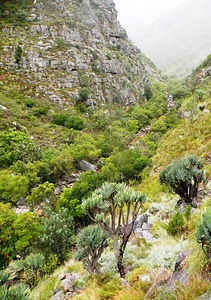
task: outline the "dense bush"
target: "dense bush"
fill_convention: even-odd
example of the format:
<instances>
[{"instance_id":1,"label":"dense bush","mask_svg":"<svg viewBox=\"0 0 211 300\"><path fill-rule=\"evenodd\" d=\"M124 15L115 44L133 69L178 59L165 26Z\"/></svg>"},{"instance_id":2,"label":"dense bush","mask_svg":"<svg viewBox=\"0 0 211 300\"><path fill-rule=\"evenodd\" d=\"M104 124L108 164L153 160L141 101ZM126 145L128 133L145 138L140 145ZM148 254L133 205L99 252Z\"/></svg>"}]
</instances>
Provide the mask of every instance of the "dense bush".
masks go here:
<instances>
[{"instance_id":1,"label":"dense bush","mask_svg":"<svg viewBox=\"0 0 211 300\"><path fill-rule=\"evenodd\" d=\"M150 164L150 160L147 156L142 156L140 151L135 149L129 149L115 154L109 158L109 162L110 160L114 165L119 173L120 178L126 181L132 180L133 179L137 179L140 175L141 171L147 166Z\"/></svg>"},{"instance_id":2,"label":"dense bush","mask_svg":"<svg viewBox=\"0 0 211 300\"><path fill-rule=\"evenodd\" d=\"M0 235L1 244L0 257L0 269L4 267L10 260L15 258L17 254L21 255L23 256L27 249L33 245L37 237L41 233L41 228L38 217L35 213L30 212L26 212L17 216L15 212L11 207L10 204L4 204L0 202L0 222L1 226Z\"/></svg>"},{"instance_id":3,"label":"dense bush","mask_svg":"<svg viewBox=\"0 0 211 300\"><path fill-rule=\"evenodd\" d=\"M58 203L60 207L64 207L67 208L71 216L73 216L75 223L79 225L84 225L89 223L90 222L89 218L81 207L82 199L85 198L98 187L102 184L103 179L94 172L92 171L89 171L82 173L78 181L74 183L73 187L71 188L65 188L59 199Z\"/></svg>"},{"instance_id":4,"label":"dense bush","mask_svg":"<svg viewBox=\"0 0 211 300\"><path fill-rule=\"evenodd\" d=\"M87 100L90 93L90 92L89 88L85 87L82 87L79 91L78 93L79 95L80 100L83 102L85 102Z\"/></svg>"},{"instance_id":5,"label":"dense bush","mask_svg":"<svg viewBox=\"0 0 211 300\"><path fill-rule=\"evenodd\" d=\"M23 175L17 174L16 175L7 170L4 170L0 171L0 201L5 202L9 202L14 204L18 202L18 201L26 196L29 188L29 181L27 177Z\"/></svg>"},{"instance_id":6,"label":"dense bush","mask_svg":"<svg viewBox=\"0 0 211 300\"><path fill-rule=\"evenodd\" d=\"M32 140L30 138L26 133L19 131L4 131L0 133L0 167L7 167L13 164L17 161L19 160L25 162L25 163L29 162L33 162L42 158L42 152L40 147Z\"/></svg>"},{"instance_id":7,"label":"dense bush","mask_svg":"<svg viewBox=\"0 0 211 300\"><path fill-rule=\"evenodd\" d=\"M172 235L182 234L180 233L182 233L184 228L183 228L185 221L184 223L184 218L182 214L179 212L177 212L170 221L167 227L167 232Z\"/></svg>"},{"instance_id":8,"label":"dense bush","mask_svg":"<svg viewBox=\"0 0 211 300\"><path fill-rule=\"evenodd\" d=\"M47 180L45 183L41 184L36 187L33 188L31 192L31 195L27 196L26 200L30 207L33 209L37 206L40 205L44 206L42 205L49 204L47 205L52 206L54 205L55 195L55 187L53 183L49 183Z\"/></svg>"},{"instance_id":9,"label":"dense bush","mask_svg":"<svg viewBox=\"0 0 211 300\"><path fill-rule=\"evenodd\" d=\"M66 113L57 113L59 114L55 114L51 117L53 118L53 123L57 124L58 125L64 126L70 129L71 128L75 129L76 130L82 130L84 127L84 123L82 119L76 116L72 116Z\"/></svg>"},{"instance_id":10,"label":"dense bush","mask_svg":"<svg viewBox=\"0 0 211 300\"><path fill-rule=\"evenodd\" d=\"M66 208L61 208L58 213L53 211L49 206L44 209L44 215L41 220L42 232L38 240L38 246L43 253L45 254L47 258L50 254L56 254L58 258L61 264L66 259L71 246L74 244L74 238L73 219Z\"/></svg>"}]
</instances>

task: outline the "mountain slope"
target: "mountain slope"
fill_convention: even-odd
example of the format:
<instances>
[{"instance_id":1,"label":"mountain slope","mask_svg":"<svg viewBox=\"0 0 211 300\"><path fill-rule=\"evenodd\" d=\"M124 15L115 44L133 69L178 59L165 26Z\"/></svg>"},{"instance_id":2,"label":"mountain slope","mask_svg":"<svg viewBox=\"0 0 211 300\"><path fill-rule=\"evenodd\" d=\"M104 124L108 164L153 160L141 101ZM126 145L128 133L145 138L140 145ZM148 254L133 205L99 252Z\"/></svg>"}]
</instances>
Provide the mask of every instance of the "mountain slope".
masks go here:
<instances>
[{"instance_id":1,"label":"mountain slope","mask_svg":"<svg viewBox=\"0 0 211 300\"><path fill-rule=\"evenodd\" d=\"M13 80L17 86L27 85L26 89L41 99L44 98L61 105L79 100L78 92L80 88L86 85L90 89L89 103L93 104L110 102L128 104L141 100L144 92L144 86L150 76L157 73L156 68L143 60L141 52L129 42L126 32L120 25L116 18L117 14L112 0L100 1L102 0L70 1L65 0L59 1L43 1L30 2L30 6L26 6L24 11L20 11L19 20L17 24L2 20L1 40L0 71L3 79L8 80L12 72ZM14 59L15 51L19 45L22 50L18 63ZM9 18L5 13L3 18Z\"/></svg>"}]
</instances>

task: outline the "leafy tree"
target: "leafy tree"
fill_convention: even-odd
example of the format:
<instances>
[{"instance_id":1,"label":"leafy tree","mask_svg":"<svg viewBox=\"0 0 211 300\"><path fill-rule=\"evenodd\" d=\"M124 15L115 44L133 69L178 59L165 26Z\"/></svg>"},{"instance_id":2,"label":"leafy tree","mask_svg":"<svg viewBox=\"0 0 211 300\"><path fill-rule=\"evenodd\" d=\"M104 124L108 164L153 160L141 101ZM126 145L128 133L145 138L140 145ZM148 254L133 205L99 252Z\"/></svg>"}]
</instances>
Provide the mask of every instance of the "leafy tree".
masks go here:
<instances>
[{"instance_id":1,"label":"leafy tree","mask_svg":"<svg viewBox=\"0 0 211 300\"><path fill-rule=\"evenodd\" d=\"M14 210L12 209L10 204L4 204L0 202L0 246L1 244L0 251L0 269L4 268L8 263L10 259L14 257L16 253L14 245L14 240L15 236L14 235L13 224L16 218L16 214Z\"/></svg>"},{"instance_id":2,"label":"leafy tree","mask_svg":"<svg viewBox=\"0 0 211 300\"><path fill-rule=\"evenodd\" d=\"M39 146L35 145L37 144L29 138L28 135L23 132L19 131L4 131L0 133L0 167L5 167L9 166L13 164L17 161L19 160L25 162L25 163L29 162L33 162L42 158L42 152Z\"/></svg>"},{"instance_id":3,"label":"leafy tree","mask_svg":"<svg viewBox=\"0 0 211 300\"><path fill-rule=\"evenodd\" d=\"M144 86L144 95L148 101L153 95L153 93L149 84L148 84Z\"/></svg>"},{"instance_id":4,"label":"leafy tree","mask_svg":"<svg viewBox=\"0 0 211 300\"><path fill-rule=\"evenodd\" d=\"M10 204L4 204L0 202L0 242L1 246L0 255L0 268L4 267L11 259L15 258L16 255L19 254L23 255L27 248L33 245L37 237L41 231L41 227L38 218L36 214L31 212L26 212L20 215L16 215L15 211Z\"/></svg>"},{"instance_id":5,"label":"leafy tree","mask_svg":"<svg viewBox=\"0 0 211 300\"><path fill-rule=\"evenodd\" d=\"M33 208L38 205L42 203L42 204L47 203L52 205L55 198L55 187L53 183L46 182L32 189L31 195L27 196L27 198L26 199L31 208Z\"/></svg>"},{"instance_id":6,"label":"leafy tree","mask_svg":"<svg viewBox=\"0 0 211 300\"><path fill-rule=\"evenodd\" d=\"M60 262L63 262L67 256L68 251L70 250L70 246L73 245L73 237L74 233L73 228L73 219L70 215L67 209L63 208L57 213L53 211L49 206L44 209L44 216L41 221L42 229L42 233L40 234L38 243L40 248L48 257L50 253L55 254L58 256Z\"/></svg>"},{"instance_id":7,"label":"leafy tree","mask_svg":"<svg viewBox=\"0 0 211 300\"><path fill-rule=\"evenodd\" d=\"M20 199L26 196L26 195L28 191L28 186L29 182L26 176L23 176L19 174L16 175L6 170L2 170L4 171L0 171L0 201L6 202L15 203Z\"/></svg>"},{"instance_id":8,"label":"leafy tree","mask_svg":"<svg viewBox=\"0 0 211 300\"><path fill-rule=\"evenodd\" d=\"M136 149L130 149L123 151L115 154L108 158L108 161L112 162L118 171L120 175L121 179L125 180L126 181L137 178L140 174L141 172L150 162L149 158L145 156L142 156L140 151Z\"/></svg>"},{"instance_id":9,"label":"leafy tree","mask_svg":"<svg viewBox=\"0 0 211 300\"><path fill-rule=\"evenodd\" d=\"M74 219L75 223L78 225L83 225L87 224L91 220L88 220L87 216L81 206L82 200L84 198L89 196L91 192L92 192L103 183L100 176L94 172L92 171L88 171L83 173L82 173L77 182L75 182L72 188L65 188L59 199L59 207L63 207L67 208L70 214Z\"/></svg>"},{"instance_id":10,"label":"leafy tree","mask_svg":"<svg viewBox=\"0 0 211 300\"><path fill-rule=\"evenodd\" d=\"M77 161L84 159L90 161L96 161L96 159L100 156L101 152L101 149L98 148L96 140L90 135L86 133L82 133L75 138L74 142L75 143L71 145L71 148L70 155Z\"/></svg>"},{"instance_id":11,"label":"leafy tree","mask_svg":"<svg viewBox=\"0 0 211 300\"><path fill-rule=\"evenodd\" d=\"M202 160L198 157L194 155L189 155L177 160L165 167L163 171L160 173L159 178L161 183L169 186L174 192L180 196L182 201L187 204L192 204L193 200L197 198L198 190L200 182L205 182L206 178L205 177L203 167L204 169L204 164Z\"/></svg>"},{"instance_id":12,"label":"leafy tree","mask_svg":"<svg viewBox=\"0 0 211 300\"><path fill-rule=\"evenodd\" d=\"M15 247L16 251L20 254L23 254L23 251L31 246L33 246L36 239L41 232L41 228L40 221L37 214L33 212L24 212L17 216L13 224L15 238L16 242L15 243Z\"/></svg>"},{"instance_id":13,"label":"leafy tree","mask_svg":"<svg viewBox=\"0 0 211 300\"><path fill-rule=\"evenodd\" d=\"M113 241L114 250L118 269L121 277L125 277L126 272L125 267L123 262L123 258L124 252L130 236L132 233L134 227L134 223L138 215L143 204L146 200L146 196L143 194L129 187L124 183L110 183L106 182L99 189L95 190L91 196L83 201L82 206L87 212L92 220L98 224L107 234Z\"/></svg>"},{"instance_id":14,"label":"leafy tree","mask_svg":"<svg viewBox=\"0 0 211 300\"><path fill-rule=\"evenodd\" d=\"M208 258L211 258L211 212L207 210L202 214L201 221L197 227L196 238L198 243L202 244L202 248Z\"/></svg>"},{"instance_id":15,"label":"leafy tree","mask_svg":"<svg viewBox=\"0 0 211 300\"><path fill-rule=\"evenodd\" d=\"M87 227L86 227L82 230L79 233L77 237L77 245L78 251L77 249L76 259L82 261L85 267L88 271L91 274L100 273L97 266L98 261L102 254L105 248L108 244L107 239L107 234L97 225L91 225Z\"/></svg>"}]
</instances>

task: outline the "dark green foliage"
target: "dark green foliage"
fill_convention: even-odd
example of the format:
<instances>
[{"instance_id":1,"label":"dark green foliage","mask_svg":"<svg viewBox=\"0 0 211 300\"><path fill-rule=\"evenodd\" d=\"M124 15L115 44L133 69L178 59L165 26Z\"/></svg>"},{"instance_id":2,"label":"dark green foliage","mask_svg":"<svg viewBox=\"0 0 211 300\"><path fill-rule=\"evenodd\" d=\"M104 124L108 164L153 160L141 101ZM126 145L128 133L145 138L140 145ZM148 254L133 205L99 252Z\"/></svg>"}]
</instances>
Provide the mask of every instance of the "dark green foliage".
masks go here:
<instances>
[{"instance_id":1,"label":"dark green foliage","mask_svg":"<svg viewBox=\"0 0 211 300\"><path fill-rule=\"evenodd\" d=\"M189 155L177 160L165 167L163 171L160 173L159 177L161 184L167 185L177 194L181 197L181 200L188 204L191 204L193 200L197 197L199 185L201 182L205 182L205 177L203 168L204 164L202 160L198 157L193 155Z\"/></svg>"},{"instance_id":2,"label":"dark green foliage","mask_svg":"<svg viewBox=\"0 0 211 300\"><path fill-rule=\"evenodd\" d=\"M76 130L80 130L84 129L85 125L84 127L84 123L82 119L78 117L74 116L70 116L65 122L64 126L70 129L71 128L72 128Z\"/></svg>"},{"instance_id":3,"label":"dark green foliage","mask_svg":"<svg viewBox=\"0 0 211 300\"><path fill-rule=\"evenodd\" d=\"M79 95L80 100L83 102L85 102L87 100L90 93L90 92L89 88L85 87L82 87L79 91L78 93Z\"/></svg>"},{"instance_id":4,"label":"dark green foliage","mask_svg":"<svg viewBox=\"0 0 211 300\"><path fill-rule=\"evenodd\" d=\"M89 171L82 173L78 181L74 183L73 187L64 189L64 190L60 197L59 202L59 206L67 208L69 211L70 215L74 217L75 223L80 224L78 223L86 225L90 221L88 217L84 211L81 206L82 200L84 198L85 198L98 187L102 184L102 180L100 176L99 175L92 171Z\"/></svg>"},{"instance_id":5,"label":"dark green foliage","mask_svg":"<svg viewBox=\"0 0 211 300\"><path fill-rule=\"evenodd\" d=\"M37 117L46 116L48 112L48 107L39 107L41 108L37 108L33 110L33 115Z\"/></svg>"},{"instance_id":6,"label":"dark green foliage","mask_svg":"<svg viewBox=\"0 0 211 300\"><path fill-rule=\"evenodd\" d=\"M199 223L197 227L196 238L198 243L202 244L202 248L206 254L208 258L211 258L211 212L208 210L206 210L202 215L200 225Z\"/></svg>"},{"instance_id":7,"label":"dark green foliage","mask_svg":"<svg viewBox=\"0 0 211 300\"><path fill-rule=\"evenodd\" d=\"M50 209L50 207L46 207L44 210L44 217L41 218L42 232L39 238L39 242L38 240L39 247L48 257L50 253L57 255L60 262L63 262L67 257L67 255L70 250L70 248L73 244L73 238L74 234L73 227L73 218L69 213L67 209L63 208L57 213Z\"/></svg>"},{"instance_id":8,"label":"dark green foliage","mask_svg":"<svg viewBox=\"0 0 211 300\"><path fill-rule=\"evenodd\" d=\"M34 100L26 100L25 103L25 105L29 108L33 107L35 104Z\"/></svg>"},{"instance_id":9,"label":"dark green foliage","mask_svg":"<svg viewBox=\"0 0 211 300\"><path fill-rule=\"evenodd\" d=\"M120 178L126 181L128 181L132 179L137 179L140 175L141 171L147 166L150 164L150 160L148 157L142 156L141 155L140 151L135 149L130 149L120 152L119 152L111 158L111 160L117 169L120 174Z\"/></svg>"},{"instance_id":10,"label":"dark green foliage","mask_svg":"<svg viewBox=\"0 0 211 300\"><path fill-rule=\"evenodd\" d=\"M15 61L18 65L19 64L21 59L22 53L23 51L21 46L19 44L15 49L15 55L14 53Z\"/></svg>"},{"instance_id":11,"label":"dark green foliage","mask_svg":"<svg viewBox=\"0 0 211 300\"><path fill-rule=\"evenodd\" d=\"M64 126L65 123L69 115L70 114L64 113L56 113L58 114L53 114L52 116L53 122L54 124Z\"/></svg>"},{"instance_id":12,"label":"dark green foliage","mask_svg":"<svg viewBox=\"0 0 211 300\"><path fill-rule=\"evenodd\" d=\"M99 271L97 265L98 261L102 254L105 248L108 244L108 240L107 242L108 237L105 233L99 226L95 225L91 225L87 227L80 231L77 237L77 246L78 250L76 255L76 259L82 261L85 268L87 269L90 274L95 274L95 273L99 274Z\"/></svg>"},{"instance_id":13,"label":"dark green foliage","mask_svg":"<svg viewBox=\"0 0 211 300\"><path fill-rule=\"evenodd\" d=\"M57 124L58 125L64 126L70 129L71 128L75 129L76 130L82 130L84 127L84 123L82 119L76 116L72 116L66 113L57 113L59 114L55 114L51 117L53 118L53 123Z\"/></svg>"},{"instance_id":14,"label":"dark green foliage","mask_svg":"<svg viewBox=\"0 0 211 300\"><path fill-rule=\"evenodd\" d=\"M78 112L79 111L81 113L85 113L87 110L86 106L80 103L77 105Z\"/></svg>"},{"instance_id":15,"label":"dark green foliage","mask_svg":"<svg viewBox=\"0 0 211 300\"><path fill-rule=\"evenodd\" d=\"M0 133L0 167L5 167L9 166L13 164L17 161L19 160L25 162L25 163L29 162L33 162L42 158L42 152L40 148L34 141L30 139L26 133L19 131L4 131Z\"/></svg>"},{"instance_id":16,"label":"dark green foliage","mask_svg":"<svg viewBox=\"0 0 211 300\"><path fill-rule=\"evenodd\" d=\"M174 235L181 234L183 230L184 223L184 219L183 215L179 212L177 212L170 221L167 227L167 232L170 234L174 236Z\"/></svg>"},{"instance_id":17,"label":"dark green foliage","mask_svg":"<svg viewBox=\"0 0 211 300\"><path fill-rule=\"evenodd\" d=\"M149 100L153 95L153 93L149 84L148 84L144 86L144 95L147 100Z\"/></svg>"}]
</instances>

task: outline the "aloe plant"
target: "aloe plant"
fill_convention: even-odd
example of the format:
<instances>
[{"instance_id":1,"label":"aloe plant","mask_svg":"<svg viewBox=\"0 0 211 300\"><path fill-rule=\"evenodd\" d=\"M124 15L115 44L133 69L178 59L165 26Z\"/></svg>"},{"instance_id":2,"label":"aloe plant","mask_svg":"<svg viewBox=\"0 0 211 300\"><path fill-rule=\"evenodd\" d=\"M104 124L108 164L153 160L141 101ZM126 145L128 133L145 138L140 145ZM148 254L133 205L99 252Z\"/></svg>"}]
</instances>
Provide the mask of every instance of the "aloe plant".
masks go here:
<instances>
[{"instance_id":1,"label":"aloe plant","mask_svg":"<svg viewBox=\"0 0 211 300\"><path fill-rule=\"evenodd\" d=\"M196 235L197 242L202 244L202 248L209 259L210 257L211 259L211 211L210 213L207 209L202 215L201 219L201 223L198 225Z\"/></svg>"}]
</instances>

